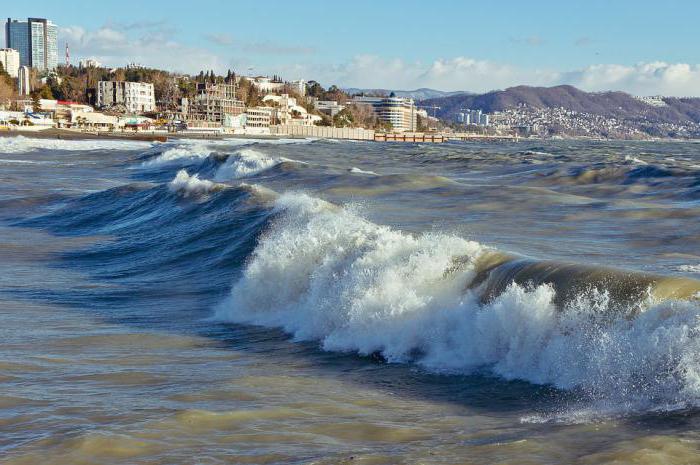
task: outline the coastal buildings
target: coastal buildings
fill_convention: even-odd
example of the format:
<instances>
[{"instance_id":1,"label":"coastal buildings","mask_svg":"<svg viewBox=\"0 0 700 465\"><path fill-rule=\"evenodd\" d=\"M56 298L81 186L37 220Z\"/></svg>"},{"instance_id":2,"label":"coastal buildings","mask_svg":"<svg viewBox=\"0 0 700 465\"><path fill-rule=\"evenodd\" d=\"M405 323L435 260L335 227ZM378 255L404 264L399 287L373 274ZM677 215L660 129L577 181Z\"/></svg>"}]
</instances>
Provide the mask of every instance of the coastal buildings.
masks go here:
<instances>
[{"instance_id":1,"label":"coastal buildings","mask_svg":"<svg viewBox=\"0 0 700 465\"><path fill-rule=\"evenodd\" d=\"M653 107L665 107L669 105L665 101L663 96L657 95L655 96L635 96L634 98L639 101Z\"/></svg>"},{"instance_id":2,"label":"coastal buildings","mask_svg":"<svg viewBox=\"0 0 700 465\"><path fill-rule=\"evenodd\" d=\"M97 68L102 66L100 62L94 59L90 58L86 59L83 59L79 61L79 67L82 68Z\"/></svg>"},{"instance_id":3,"label":"coastal buildings","mask_svg":"<svg viewBox=\"0 0 700 465\"><path fill-rule=\"evenodd\" d=\"M245 129L246 133L266 134L270 134L270 127L272 120L273 109L269 107L248 107L243 115L242 125Z\"/></svg>"},{"instance_id":4,"label":"coastal buildings","mask_svg":"<svg viewBox=\"0 0 700 465\"><path fill-rule=\"evenodd\" d=\"M5 49L0 49L0 63L2 63L3 69L12 77L17 79L19 71L20 63L20 59L19 52L16 50L8 48L3 48Z\"/></svg>"},{"instance_id":5,"label":"coastal buildings","mask_svg":"<svg viewBox=\"0 0 700 465\"><path fill-rule=\"evenodd\" d=\"M487 114L482 112L482 110L474 110L466 109L456 115L456 121L465 125L488 126L490 125L490 116Z\"/></svg>"},{"instance_id":6,"label":"coastal buildings","mask_svg":"<svg viewBox=\"0 0 700 465\"><path fill-rule=\"evenodd\" d=\"M30 70L28 66L20 66L18 72L18 94L21 96L25 96L30 94L32 90L31 87L30 74Z\"/></svg>"},{"instance_id":7,"label":"coastal buildings","mask_svg":"<svg viewBox=\"0 0 700 465\"><path fill-rule=\"evenodd\" d=\"M97 106L101 108L123 107L126 112L131 113L137 113L152 112L156 109L153 84L140 82L114 81L99 81L97 88Z\"/></svg>"},{"instance_id":8,"label":"coastal buildings","mask_svg":"<svg viewBox=\"0 0 700 465\"><path fill-rule=\"evenodd\" d=\"M196 95L191 99L183 99L182 106L182 111L183 115L190 125L198 127L219 127L221 126L230 127L234 125L234 118L239 116L245 111L245 107L244 103L236 98L236 84L216 83L205 82L207 83L198 83Z\"/></svg>"},{"instance_id":9,"label":"coastal buildings","mask_svg":"<svg viewBox=\"0 0 700 465\"><path fill-rule=\"evenodd\" d=\"M298 80L286 82L276 76L272 78L265 76L257 76L248 78L255 88L262 93L266 94L273 93L287 93L291 91L301 96L306 96L306 81L302 80Z\"/></svg>"},{"instance_id":10,"label":"coastal buildings","mask_svg":"<svg viewBox=\"0 0 700 465\"><path fill-rule=\"evenodd\" d=\"M399 132L409 132L417 130L417 110L413 99L407 98L397 97L392 94L388 97L372 97L358 96L353 98L352 103L362 105L371 105L378 119L385 123L389 123L394 131Z\"/></svg>"},{"instance_id":11,"label":"coastal buildings","mask_svg":"<svg viewBox=\"0 0 700 465\"><path fill-rule=\"evenodd\" d=\"M320 100L314 100L314 108L318 111L333 117L345 108L345 105L341 105L336 101L328 100L324 101Z\"/></svg>"},{"instance_id":12,"label":"coastal buildings","mask_svg":"<svg viewBox=\"0 0 700 465\"><path fill-rule=\"evenodd\" d=\"M7 48L11 48L18 51L20 58L20 65L34 68L42 71L55 69L58 62L58 52L57 41L58 27L49 20L42 18L29 18L25 20L13 20L8 17L5 27L5 43Z\"/></svg>"},{"instance_id":13,"label":"coastal buildings","mask_svg":"<svg viewBox=\"0 0 700 465\"><path fill-rule=\"evenodd\" d=\"M263 102L273 105L272 117L274 124L298 126L313 126L322 120L321 116L311 114L302 106L298 104L297 99L286 94L281 95L268 95L263 98Z\"/></svg>"}]
</instances>

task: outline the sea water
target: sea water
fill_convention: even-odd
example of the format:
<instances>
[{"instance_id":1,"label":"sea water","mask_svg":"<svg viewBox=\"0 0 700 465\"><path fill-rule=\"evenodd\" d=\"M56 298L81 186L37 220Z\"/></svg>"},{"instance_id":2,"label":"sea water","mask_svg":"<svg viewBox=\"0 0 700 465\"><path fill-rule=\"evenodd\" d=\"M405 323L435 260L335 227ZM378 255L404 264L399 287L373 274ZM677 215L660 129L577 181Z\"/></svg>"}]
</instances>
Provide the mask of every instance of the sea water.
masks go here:
<instances>
[{"instance_id":1,"label":"sea water","mask_svg":"<svg viewBox=\"0 0 700 465\"><path fill-rule=\"evenodd\" d=\"M9 464L336 463L396 464L570 463L697 463L700 454L700 145L692 143L558 141L554 142L406 144L294 140L178 140L166 143L44 140L21 138L0 138L0 462Z\"/></svg>"}]
</instances>

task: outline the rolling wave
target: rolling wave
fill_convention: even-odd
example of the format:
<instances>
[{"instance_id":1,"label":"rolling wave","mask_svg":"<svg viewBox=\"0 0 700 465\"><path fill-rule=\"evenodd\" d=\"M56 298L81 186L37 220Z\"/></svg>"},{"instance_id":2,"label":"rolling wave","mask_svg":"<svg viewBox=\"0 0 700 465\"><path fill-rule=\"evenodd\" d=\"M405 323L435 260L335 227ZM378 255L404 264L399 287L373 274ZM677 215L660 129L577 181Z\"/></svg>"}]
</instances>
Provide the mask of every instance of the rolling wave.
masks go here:
<instances>
[{"instance_id":1,"label":"rolling wave","mask_svg":"<svg viewBox=\"0 0 700 465\"><path fill-rule=\"evenodd\" d=\"M532 279L505 278L494 270L512 259L478 243L453 236L436 233L414 236L368 222L349 211L303 194L284 194L276 201L276 219L259 242L240 279L234 283L229 297L217 307L216 318L233 322L283 328L298 340L317 340L325 350L380 355L390 362L414 362L432 371L450 373L489 372L507 379L518 379L582 392L588 397L628 411L655 408L680 408L700 405L700 293L700 282L691 280L655 282L652 278L630 277L630 289L607 289L605 279L590 278L589 286L581 286L590 270L561 269L551 277L540 269L529 272ZM654 286L666 290L655 295ZM650 292L639 292L649 286Z\"/></svg>"}]
</instances>

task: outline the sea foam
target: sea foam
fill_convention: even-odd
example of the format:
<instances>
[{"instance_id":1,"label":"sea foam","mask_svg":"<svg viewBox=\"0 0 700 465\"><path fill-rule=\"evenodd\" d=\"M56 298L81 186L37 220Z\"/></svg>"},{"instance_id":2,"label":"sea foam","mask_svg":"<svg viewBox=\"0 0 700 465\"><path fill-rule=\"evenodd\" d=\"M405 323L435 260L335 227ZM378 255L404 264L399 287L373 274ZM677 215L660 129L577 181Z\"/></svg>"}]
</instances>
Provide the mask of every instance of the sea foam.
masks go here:
<instances>
[{"instance_id":1,"label":"sea foam","mask_svg":"<svg viewBox=\"0 0 700 465\"><path fill-rule=\"evenodd\" d=\"M218 189L224 188L226 186L212 182L212 181L200 179L198 175L196 174L190 176L186 170L182 169L177 173L175 177L168 185L170 191L184 194L185 196L196 195L204 195Z\"/></svg>"},{"instance_id":2,"label":"sea foam","mask_svg":"<svg viewBox=\"0 0 700 465\"><path fill-rule=\"evenodd\" d=\"M218 169L215 174L214 179L220 181L232 180L254 175L273 167L284 161L290 161L283 158L277 158L269 156L257 150L246 148L238 151L234 154L230 155L222 165Z\"/></svg>"},{"instance_id":3,"label":"sea foam","mask_svg":"<svg viewBox=\"0 0 700 465\"><path fill-rule=\"evenodd\" d=\"M41 138L33 138L21 136L15 137L0 137L0 153L21 153L29 151L42 150L77 151L108 150L142 150L151 146L151 142L124 140L109 140L101 139L73 140Z\"/></svg>"},{"instance_id":4,"label":"sea foam","mask_svg":"<svg viewBox=\"0 0 700 465\"><path fill-rule=\"evenodd\" d=\"M580 392L586 397L628 411L655 408L676 408L700 405L700 305L693 301L644 302L642 312L632 319L619 312L604 289L587 290L561 308L556 305L556 293L552 285L526 286L512 284L489 302L482 302L478 289L469 287L477 273L478 258L492 249L452 235L433 233L415 236L369 222L349 211L303 194L283 194L276 202L277 220L261 239L241 278L233 286L230 296L217 308L216 316L222 320L282 328L299 340L317 340L325 350L367 354L380 353L388 362L414 362L435 373L471 373L484 370L508 380L518 379Z\"/></svg>"}]
</instances>

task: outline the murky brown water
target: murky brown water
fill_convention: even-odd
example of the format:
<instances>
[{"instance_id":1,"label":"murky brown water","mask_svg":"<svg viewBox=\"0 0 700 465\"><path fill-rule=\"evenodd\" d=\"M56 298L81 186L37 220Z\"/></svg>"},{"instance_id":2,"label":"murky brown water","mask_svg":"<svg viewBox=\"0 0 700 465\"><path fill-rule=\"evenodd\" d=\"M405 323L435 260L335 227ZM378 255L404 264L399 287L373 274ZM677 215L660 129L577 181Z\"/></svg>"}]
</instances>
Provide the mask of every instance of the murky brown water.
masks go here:
<instances>
[{"instance_id":1,"label":"murky brown water","mask_svg":"<svg viewBox=\"0 0 700 465\"><path fill-rule=\"evenodd\" d=\"M699 257L698 200L691 186L666 187L659 178L649 185L588 185L578 176L552 187L549 175L508 177L528 147L505 148L462 146L450 148L450 154L482 159L479 175L458 160L431 168L436 148L390 146L385 158L376 146L322 143L255 146L258 151L316 164L300 170L278 165L277 171L250 174L244 181L279 191L300 188L334 202L352 201L356 213L374 221L354 231L356 217L321 211L299 227L289 218L266 229L277 233L251 258L260 235L246 235L245 226L266 221L268 207L253 195L225 192L180 198L164 187L180 166L141 170L137 158L149 145L88 149L73 141L71 148L7 148L1 158L51 164L0 163L0 444L1 464L220 464L227 463L372 464L691 464L700 462L700 419L695 408L698 388L687 375L669 398L652 379L671 382L665 371L700 366L696 349L672 354L663 364L690 357L681 365L656 365L610 386L630 390L616 397L608 390L556 389L565 380L541 368L549 351L536 354L532 375L524 375L503 361L474 369L450 360L450 374L435 368L437 349L424 340L415 347L433 357L386 364L379 355L357 356L353 347L372 347L377 337L385 347L402 347L413 326L408 313L399 321L378 313L366 327L369 343L353 324L347 334L314 322L314 337L303 337L306 320L288 322L287 331L298 335L294 342L282 330L210 319L237 281L242 283L234 297L249 299L269 293L280 293L298 281L251 282L269 271L264 250L283 255L276 238L309 239L298 231L339 228L335 238L348 234L371 250L361 260L382 259L373 244L398 244L391 257L408 248L429 256L426 264L442 260L442 255L393 232L375 231L374 222L413 232L445 231L529 256L630 268L692 278ZM400 300L414 288L418 300L438 288L451 293L451 283L423 282L409 277L410 259L391 268L393 282L409 283L394 294L367 277L394 315L414 301ZM334 275L343 288L328 282L303 301L340 309L347 304L338 288L350 292L361 277L342 272L345 261L338 260ZM588 357L610 356L609 364L597 365L603 376L613 376L626 366L610 352L589 352L562 360L582 364L570 377L586 375ZM694 309L666 306L686 319L661 321L654 336L692 326ZM327 261L350 243L318 238L315 243ZM444 334L427 319L417 323L441 343L441 355L458 350L437 339ZM380 181L367 174L356 180L344 172L359 164L361 169L391 176ZM259 304L277 321L289 314L261 300ZM440 236L425 242L465 248L462 242ZM652 360L659 353L635 342L645 357L629 364ZM487 168L497 158L512 160L509 169ZM305 260L291 248L285 248L296 267ZM523 350L547 345L545 340L517 346ZM623 150L644 152L661 149L634 145ZM649 392L642 409L634 390ZM679 152L686 146L659 146L666 151ZM609 335L634 336L622 329ZM385 268L368 268L384 277ZM551 152L572 150L554 145ZM319 350L319 340L333 350ZM128 183L132 188L108 191ZM681 404L669 409L670 398Z\"/></svg>"}]
</instances>

